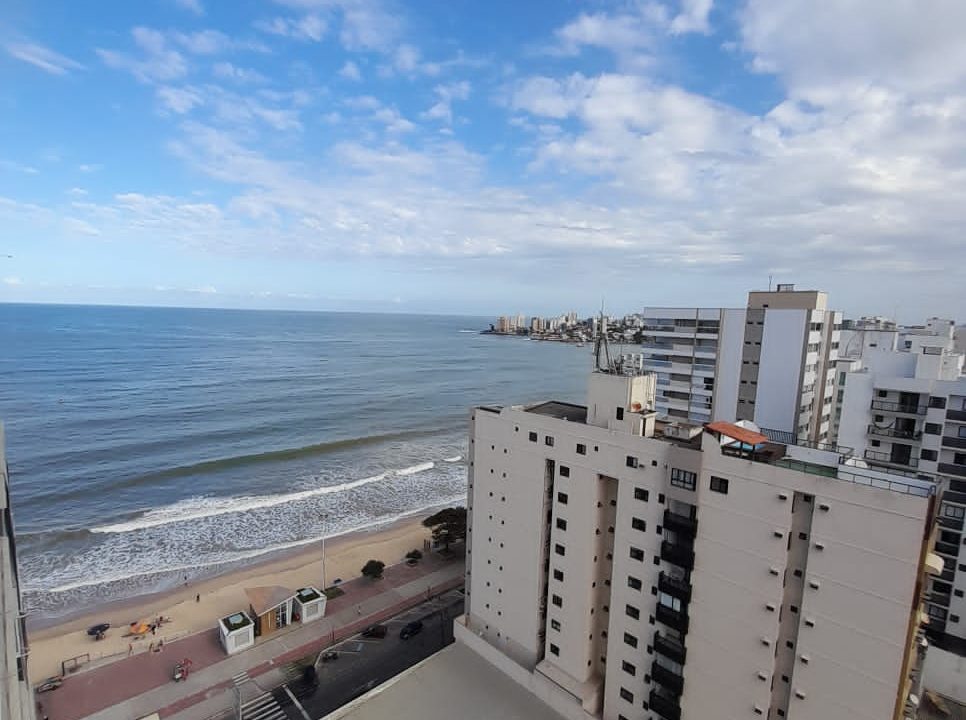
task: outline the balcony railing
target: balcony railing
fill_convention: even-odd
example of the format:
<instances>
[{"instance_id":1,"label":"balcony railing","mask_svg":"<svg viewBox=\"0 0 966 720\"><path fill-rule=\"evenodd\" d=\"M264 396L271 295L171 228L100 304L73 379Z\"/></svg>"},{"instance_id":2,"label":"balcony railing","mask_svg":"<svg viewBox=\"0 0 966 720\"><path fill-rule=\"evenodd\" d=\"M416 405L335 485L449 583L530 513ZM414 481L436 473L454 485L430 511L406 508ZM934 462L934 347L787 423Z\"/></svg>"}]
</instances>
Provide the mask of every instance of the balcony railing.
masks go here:
<instances>
[{"instance_id":1,"label":"balcony railing","mask_svg":"<svg viewBox=\"0 0 966 720\"><path fill-rule=\"evenodd\" d=\"M867 434L906 440L917 441L921 439L922 431L902 430L889 427L879 427L873 424L868 426Z\"/></svg>"},{"instance_id":2,"label":"balcony railing","mask_svg":"<svg viewBox=\"0 0 966 720\"><path fill-rule=\"evenodd\" d=\"M686 611L675 610L665 605L658 603L656 610L656 620L682 633L686 633L689 625L689 619Z\"/></svg>"},{"instance_id":3,"label":"balcony railing","mask_svg":"<svg viewBox=\"0 0 966 720\"><path fill-rule=\"evenodd\" d=\"M942 446L960 449L966 449L966 437L962 437L942 436Z\"/></svg>"},{"instance_id":4,"label":"balcony railing","mask_svg":"<svg viewBox=\"0 0 966 720\"><path fill-rule=\"evenodd\" d=\"M947 593L940 593L935 591L929 592L929 602L948 608L951 602L951 595Z\"/></svg>"},{"instance_id":5,"label":"balcony railing","mask_svg":"<svg viewBox=\"0 0 966 720\"><path fill-rule=\"evenodd\" d=\"M964 520L961 518L956 518L939 515L937 518L937 523L942 527L952 530L961 531L964 526Z\"/></svg>"},{"instance_id":6,"label":"balcony railing","mask_svg":"<svg viewBox=\"0 0 966 720\"><path fill-rule=\"evenodd\" d=\"M673 577L664 572L660 572L658 587L660 591L679 599L686 603L691 601L691 586L687 581Z\"/></svg>"},{"instance_id":7,"label":"balcony railing","mask_svg":"<svg viewBox=\"0 0 966 720\"><path fill-rule=\"evenodd\" d=\"M941 541L936 541L935 546L935 551L941 554L954 557L958 557L959 549L959 544L949 543Z\"/></svg>"},{"instance_id":8,"label":"balcony railing","mask_svg":"<svg viewBox=\"0 0 966 720\"><path fill-rule=\"evenodd\" d=\"M650 710L654 711L664 720L680 720L681 716L681 710L678 698L668 694L661 693L656 690L652 690L649 695L648 702Z\"/></svg>"},{"instance_id":9,"label":"balcony railing","mask_svg":"<svg viewBox=\"0 0 966 720\"><path fill-rule=\"evenodd\" d=\"M683 692L684 678L676 673L662 666L655 661L651 667L651 674L652 680L660 684L664 689L679 697Z\"/></svg>"},{"instance_id":10,"label":"balcony railing","mask_svg":"<svg viewBox=\"0 0 966 720\"><path fill-rule=\"evenodd\" d=\"M894 456L889 453L875 451L866 449L864 452L864 458L871 461L891 464L905 467L918 468L918 458L910 456L905 458Z\"/></svg>"},{"instance_id":11,"label":"balcony railing","mask_svg":"<svg viewBox=\"0 0 966 720\"><path fill-rule=\"evenodd\" d=\"M689 570L693 569L694 559L694 552L689 547L668 541L663 541L661 545L661 559L665 561L670 562L683 568Z\"/></svg>"},{"instance_id":12,"label":"balcony railing","mask_svg":"<svg viewBox=\"0 0 966 720\"><path fill-rule=\"evenodd\" d=\"M925 415L927 411L927 406L916 403L902 403L878 400L871 401L871 409L876 410L893 413L919 415Z\"/></svg>"},{"instance_id":13,"label":"balcony railing","mask_svg":"<svg viewBox=\"0 0 966 720\"><path fill-rule=\"evenodd\" d=\"M939 463L938 468L939 472L941 473L959 476L966 477L966 466L947 463Z\"/></svg>"},{"instance_id":14,"label":"balcony railing","mask_svg":"<svg viewBox=\"0 0 966 720\"><path fill-rule=\"evenodd\" d=\"M686 659L686 649L684 645L677 641L656 631L653 637L653 644L654 650L673 661L683 664Z\"/></svg>"},{"instance_id":15,"label":"balcony railing","mask_svg":"<svg viewBox=\"0 0 966 720\"><path fill-rule=\"evenodd\" d=\"M667 529L677 533L691 537L695 536L698 522L696 518L672 512L671 510L665 508L663 519L663 526Z\"/></svg>"}]
</instances>

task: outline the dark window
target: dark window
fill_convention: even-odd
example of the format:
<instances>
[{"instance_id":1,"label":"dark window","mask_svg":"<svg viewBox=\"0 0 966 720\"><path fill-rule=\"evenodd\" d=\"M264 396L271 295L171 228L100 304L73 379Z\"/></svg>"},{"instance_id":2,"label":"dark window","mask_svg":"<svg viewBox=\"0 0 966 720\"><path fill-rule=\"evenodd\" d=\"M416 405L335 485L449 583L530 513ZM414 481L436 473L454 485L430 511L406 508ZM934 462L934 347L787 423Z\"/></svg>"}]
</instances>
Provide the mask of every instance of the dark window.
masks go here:
<instances>
[{"instance_id":1,"label":"dark window","mask_svg":"<svg viewBox=\"0 0 966 720\"><path fill-rule=\"evenodd\" d=\"M628 576L627 583L630 588L637 590L641 590L642 586L642 581L632 576Z\"/></svg>"},{"instance_id":2,"label":"dark window","mask_svg":"<svg viewBox=\"0 0 966 720\"><path fill-rule=\"evenodd\" d=\"M586 445L582 444L577 444L576 447L576 453L582 455L586 455Z\"/></svg>"},{"instance_id":3,"label":"dark window","mask_svg":"<svg viewBox=\"0 0 966 720\"><path fill-rule=\"evenodd\" d=\"M635 499L641 500L646 502L649 497L649 491L645 489L639 488L634 488L634 495Z\"/></svg>"},{"instance_id":4,"label":"dark window","mask_svg":"<svg viewBox=\"0 0 966 720\"><path fill-rule=\"evenodd\" d=\"M557 498L558 502L562 504L568 504L568 495L563 492L557 492Z\"/></svg>"},{"instance_id":5,"label":"dark window","mask_svg":"<svg viewBox=\"0 0 966 720\"><path fill-rule=\"evenodd\" d=\"M933 461L937 460L938 456L937 451L933 450L926 449L922 449L920 455L921 459L929 461Z\"/></svg>"},{"instance_id":6,"label":"dark window","mask_svg":"<svg viewBox=\"0 0 966 720\"><path fill-rule=\"evenodd\" d=\"M570 471L569 467L565 466L560 466L559 471L560 476L563 477L569 477L570 475Z\"/></svg>"},{"instance_id":7,"label":"dark window","mask_svg":"<svg viewBox=\"0 0 966 720\"><path fill-rule=\"evenodd\" d=\"M639 609L629 604L625 606L625 611L628 616L634 619L639 619L640 615Z\"/></svg>"},{"instance_id":8,"label":"dark window","mask_svg":"<svg viewBox=\"0 0 966 720\"><path fill-rule=\"evenodd\" d=\"M555 619L551 619L550 623L551 629L556 631L560 631L561 627L561 623L557 620Z\"/></svg>"},{"instance_id":9,"label":"dark window","mask_svg":"<svg viewBox=\"0 0 966 720\"><path fill-rule=\"evenodd\" d=\"M634 517L632 520L632 528L636 530L642 531L646 531L646 522L639 518Z\"/></svg>"},{"instance_id":10,"label":"dark window","mask_svg":"<svg viewBox=\"0 0 966 720\"><path fill-rule=\"evenodd\" d=\"M553 578L558 581L563 581L564 579L564 572L558 569L554 569L553 572Z\"/></svg>"},{"instance_id":11,"label":"dark window","mask_svg":"<svg viewBox=\"0 0 966 720\"><path fill-rule=\"evenodd\" d=\"M797 614L799 609L798 608L798 607L794 605L790 605L789 608L790 612Z\"/></svg>"},{"instance_id":12,"label":"dark window","mask_svg":"<svg viewBox=\"0 0 966 720\"><path fill-rule=\"evenodd\" d=\"M926 423L924 427L924 433L934 435L939 435L941 432L941 425L936 423Z\"/></svg>"},{"instance_id":13,"label":"dark window","mask_svg":"<svg viewBox=\"0 0 966 720\"><path fill-rule=\"evenodd\" d=\"M636 468L640 465L637 457L633 456L626 456L626 467Z\"/></svg>"},{"instance_id":14,"label":"dark window","mask_svg":"<svg viewBox=\"0 0 966 720\"><path fill-rule=\"evenodd\" d=\"M946 406L946 398L942 397L929 397L929 407L933 408L944 409Z\"/></svg>"},{"instance_id":15,"label":"dark window","mask_svg":"<svg viewBox=\"0 0 966 720\"><path fill-rule=\"evenodd\" d=\"M561 530L567 530L567 521L562 518L556 518L556 527Z\"/></svg>"},{"instance_id":16,"label":"dark window","mask_svg":"<svg viewBox=\"0 0 966 720\"><path fill-rule=\"evenodd\" d=\"M694 490L696 485L696 473L676 468L672 468L670 482L672 486L678 487L689 490Z\"/></svg>"},{"instance_id":17,"label":"dark window","mask_svg":"<svg viewBox=\"0 0 966 720\"><path fill-rule=\"evenodd\" d=\"M529 432L529 441L533 442L537 442L538 438L538 436L536 432Z\"/></svg>"},{"instance_id":18,"label":"dark window","mask_svg":"<svg viewBox=\"0 0 966 720\"><path fill-rule=\"evenodd\" d=\"M554 606L562 608L563 603L562 598L558 595L554 594L552 597L552 603Z\"/></svg>"},{"instance_id":19,"label":"dark window","mask_svg":"<svg viewBox=\"0 0 966 720\"><path fill-rule=\"evenodd\" d=\"M555 544L555 553L561 556L565 556L566 551L565 547L561 544L557 543L559 544Z\"/></svg>"},{"instance_id":20,"label":"dark window","mask_svg":"<svg viewBox=\"0 0 966 720\"><path fill-rule=\"evenodd\" d=\"M554 438L551 436L546 436L545 439L545 445L550 447L554 446Z\"/></svg>"},{"instance_id":21,"label":"dark window","mask_svg":"<svg viewBox=\"0 0 966 720\"><path fill-rule=\"evenodd\" d=\"M622 670L630 675L635 676L636 674L636 667L632 664L626 661L622 661Z\"/></svg>"},{"instance_id":22,"label":"dark window","mask_svg":"<svg viewBox=\"0 0 966 720\"><path fill-rule=\"evenodd\" d=\"M629 552L630 557L635 560L643 561L644 557L644 551L638 548L631 546Z\"/></svg>"},{"instance_id":23,"label":"dark window","mask_svg":"<svg viewBox=\"0 0 966 720\"><path fill-rule=\"evenodd\" d=\"M620 697L624 700L630 703L634 703L634 697L633 693L626 689L622 687L620 689Z\"/></svg>"},{"instance_id":24,"label":"dark window","mask_svg":"<svg viewBox=\"0 0 966 720\"><path fill-rule=\"evenodd\" d=\"M953 623L958 623L960 619L958 615L954 614L950 614L949 617L949 621Z\"/></svg>"},{"instance_id":25,"label":"dark window","mask_svg":"<svg viewBox=\"0 0 966 720\"><path fill-rule=\"evenodd\" d=\"M710 481L710 490L723 494L728 494L729 486L729 480L727 479L715 476L711 476Z\"/></svg>"},{"instance_id":26,"label":"dark window","mask_svg":"<svg viewBox=\"0 0 966 720\"><path fill-rule=\"evenodd\" d=\"M550 647L550 653L556 656L559 656L559 647L554 644L551 643L549 647Z\"/></svg>"},{"instance_id":27,"label":"dark window","mask_svg":"<svg viewBox=\"0 0 966 720\"><path fill-rule=\"evenodd\" d=\"M878 390L877 392L877 396L881 398L889 397L888 396L888 391L886 390Z\"/></svg>"},{"instance_id":28,"label":"dark window","mask_svg":"<svg viewBox=\"0 0 966 720\"><path fill-rule=\"evenodd\" d=\"M618 407L617 409L616 407L616 416L617 420L623 420L624 418L624 410L622 407Z\"/></svg>"},{"instance_id":29,"label":"dark window","mask_svg":"<svg viewBox=\"0 0 966 720\"><path fill-rule=\"evenodd\" d=\"M638 639L634 636L628 633L624 633L624 640L625 644L635 648L638 646Z\"/></svg>"},{"instance_id":30,"label":"dark window","mask_svg":"<svg viewBox=\"0 0 966 720\"><path fill-rule=\"evenodd\" d=\"M962 590L957 589L953 591L953 595L956 597L960 597L960 598L964 596L964 594L963 590Z\"/></svg>"}]
</instances>

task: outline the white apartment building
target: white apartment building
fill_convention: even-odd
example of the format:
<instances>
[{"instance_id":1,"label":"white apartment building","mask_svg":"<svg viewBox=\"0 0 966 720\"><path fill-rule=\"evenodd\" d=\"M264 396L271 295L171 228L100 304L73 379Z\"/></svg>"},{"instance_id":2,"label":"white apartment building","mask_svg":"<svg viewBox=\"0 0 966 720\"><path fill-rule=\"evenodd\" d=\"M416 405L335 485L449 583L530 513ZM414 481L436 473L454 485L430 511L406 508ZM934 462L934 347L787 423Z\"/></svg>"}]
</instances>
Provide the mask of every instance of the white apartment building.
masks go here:
<instances>
[{"instance_id":1,"label":"white apartment building","mask_svg":"<svg viewBox=\"0 0 966 720\"><path fill-rule=\"evenodd\" d=\"M28 678L27 665L27 640L18 577L16 546L11 511L3 428L0 424L0 612L3 616L0 620L0 717L4 720L34 720L33 692Z\"/></svg>"},{"instance_id":2,"label":"white apartment building","mask_svg":"<svg viewBox=\"0 0 966 720\"><path fill-rule=\"evenodd\" d=\"M930 551L936 499L934 483L874 469L838 453L771 441L751 428L718 421L705 427L659 421L652 407L656 378L597 372L590 375L586 406L551 401L529 406L478 407L471 413L466 616L457 624L465 641L566 717L617 720L734 720L759 717L798 720L880 720L915 716L910 698L923 654L921 592L926 572L942 573L942 561Z\"/></svg>"},{"instance_id":3,"label":"white apartment building","mask_svg":"<svg viewBox=\"0 0 966 720\"><path fill-rule=\"evenodd\" d=\"M829 438L834 372L838 349L841 314L827 309L827 294L816 291L796 291L793 285L779 285L776 292L750 292L746 308L646 308L643 312L643 349L646 369L658 375L658 388L655 408L662 419L696 422L751 420L759 426L798 439L825 443Z\"/></svg>"}]
</instances>

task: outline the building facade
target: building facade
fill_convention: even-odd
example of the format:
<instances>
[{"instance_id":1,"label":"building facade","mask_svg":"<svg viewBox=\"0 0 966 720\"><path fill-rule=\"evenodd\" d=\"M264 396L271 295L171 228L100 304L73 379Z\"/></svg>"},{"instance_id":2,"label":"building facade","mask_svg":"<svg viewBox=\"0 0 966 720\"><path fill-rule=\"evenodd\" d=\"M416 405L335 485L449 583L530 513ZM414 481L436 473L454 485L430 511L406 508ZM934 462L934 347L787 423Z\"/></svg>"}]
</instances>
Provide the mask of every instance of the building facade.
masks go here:
<instances>
[{"instance_id":1,"label":"building facade","mask_svg":"<svg viewBox=\"0 0 966 720\"><path fill-rule=\"evenodd\" d=\"M19 586L16 546L10 501L8 468L6 462L3 428L0 424L0 611L2 615L0 628L0 718L15 720L31 720L35 717L32 687L29 682L27 666L27 639L25 627L25 618Z\"/></svg>"},{"instance_id":2,"label":"building facade","mask_svg":"<svg viewBox=\"0 0 966 720\"><path fill-rule=\"evenodd\" d=\"M645 368L659 377L655 408L662 419L705 423L714 420L749 420L764 428L816 443L829 441L833 388L842 314L828 310L826 293L815 291L796 291L792 285L779 285L777 291L749 293L747 307L738 309L702 308L645 308L642 330Z\"/></svg>"},{"instance_id":3,"label":"building facade","mask_svg":"<svg viewBox=\"0 0 966 720\"><path fill-rule=\"evenodd\" d=\"M629 720L722 718L869 719L912 717L908 699L921 655L921 593L926 572L942 572L941 561L931 551L936 500L934 483L867 468L850 458L811 447L778 444L745 427L719 421L706 427L659 421L652 407L653 378L596 372L590 376L586 407L552 401L530 406L476 408L471 417L466 632L525 674L528 687L569 716Z\"/></svg>"}]
</instances>

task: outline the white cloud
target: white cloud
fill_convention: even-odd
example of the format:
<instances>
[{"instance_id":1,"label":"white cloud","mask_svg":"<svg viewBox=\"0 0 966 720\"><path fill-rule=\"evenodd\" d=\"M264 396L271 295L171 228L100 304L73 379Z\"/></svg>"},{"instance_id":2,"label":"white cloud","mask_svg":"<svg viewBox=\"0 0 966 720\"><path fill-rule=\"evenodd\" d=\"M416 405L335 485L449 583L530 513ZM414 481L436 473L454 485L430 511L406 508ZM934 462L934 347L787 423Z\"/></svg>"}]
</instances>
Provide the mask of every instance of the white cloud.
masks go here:
<instances>
[{"instance_id":1,"label":"white cloud","mask_svg":"<svg viewBox=\"0 0 966 720\"><path fill-rule=\"evenodd\" d=\"M268 82L267 78L259 72L252 69L244 68L234 65L229 62L218 62L212 68L213 74L218 78L231 80L239 84L259 84Z\"/></svg>"},{"instance_id":2,"label":"white cloud","mask_svg":"<svg viewBox=\"0 0 966 720\"><path fill-rule=\"evenodd\" d=\"M7 53L13 57L43 70L48 73L56 75L64 75L73 70L81 70L85 69L83 65L50 49L35 43L27 42L12 42L4 46Z\"/></svg>"},{"instance_id":3,"label":"white cloud","mask_svg":"<svg viewBox=\"0 0 966 720\"><path fill-rule=\"evenodd\" d=\"M7 276L2 278L2 284L9 286L19 286L23 284L23 282L21 278L17 276Z\"/></svg>"},{"instance_id":4,"label":"white cloud","mask_svg":"<svg viewBox=\"0 0 966 720\"><path fill-rule=\"evenodd\" d=\"M0 159L0 170L6 170L25 174L34 175L39 174L39 170L32 166L4 159Z\"/></svg>"},{"instance_id":5,"label":"white cloud","mask_svg":"<svg viewBox=\"0 0 966 720\"><path fill-rule=\"evenodd\" d=\"M681 34L691 32L706 34L710 32L709 16L714 0L680 0L680 13L673 18L670 27L671 34Z\"/></svg>"},{"instance_id":6,"label":"white cloud","mask_svg":"<svg viewBox=\"0 0 966 720\"><path fill-rule=\"evenodd\" d=\"M202 16L205 14L205 10L200 0L175 0L176 4L183 9L193 13L198 16Z\"/></svg>"},{"instance_id":7,"label":"white cloud","mask_svg":"<svg viewBox=\"0 0 966 720\"><path fill-rule=\"evenodd\" d=\"M177 32L172 34L172 40L192 54L207 55L222 53L233 46L232 40L222 32L215 30L208 29L191 33L185 33Z\"/></svg>"},{"instance_id":8,"label":"white cloud","mask_svg":"<svg viewBox=\"0 0 966 720\"><path fill-rule=\"evenodd\" d=\"M96 236L100 235L100 231L95 227L86 221L72 217L64 218L63 225L64 229L69 233L74 234L80 234L88 236Z\"/></svg>"},{"instance_id":9,"label":"white cloud","mask_svg":"<svg viewBox=\"0 0 966 720\"><path fill-rule=\"evenodd\" d=\"M78 165L78 170L83 173L91 173L99 171L102 167L102 165L98 164L85 163Z\"/></svg>"},{"instance_id":10,"label":"white cloud","mask_svg":"<svg viewBox=\"0 0 966 720\"><path fill-rule=\"evenodd\" d=\"M434 119L442 121L449 125L453 119L452 108L452 101L457 100L466 100L469 96L471 88L469 81L460 81L454 83L438 85L434 89L438 101L428 109L422 116L428 119Z\"/></svg>"},{"instance_id":11,"label":"white cloud","mask_svg":"<svg viewBox=\"0 0 966 720\"><path fill-rule=\"evenodd\" d=\"M392 133L402 133L411 132L416 127L413 123L402 116L396 108L391 108L385 107L376 111L373 115L374 119L385 125L386 131Z\"/></svg>"},{"instance_id":12,"label":"white cloud","mask_svg":"<svg viewBox=\"0 0 966 720\"><path fill-rule=\"evenodd\" d=\"M256 28L267 33L302 40L320 41L324 36L327 29L327 23L322 17L316 14L307 14L297 18L276 17L270 20L264 20L256 23Z\"/></svg>"},{"instance_id":13,"label":"white cloud","mask_svg":"<svg viewBox=\"0 0 966 720\"><path fill-rule=\"evenodd\" d=\"M352 61L346 61L342 68L340 69L338 74L343 78L354 81L360 81L362 78L358 65Z\"/></svg>"},{"instance_id":14,"label":"white cloud","mask_svg":"<svg viewBox=\"0 0 966 720\"><path fill-rule=\"evenodd\" d=\"M144 27L137 27L132 30L133 40L142 53L141 57L135 57L126 53L98 48L96 51L106 65L113 68L127 71L143 82L170 81L187 75L188 65L181 53L169 47L163 33Z\"/></svg>"},{"instance_id":15,"label":"white cloud","mask_svg":"<svg viewBox=\"0 0 966 720\"><path fill-rule=\"evenodd\" d=\"M163 86L158 88L157 93L158 99L166 109L177 114L186 114L204 102L202 95L195 89L187 87L178 88L169 86Z\"/></svg>"}]
</instances>

